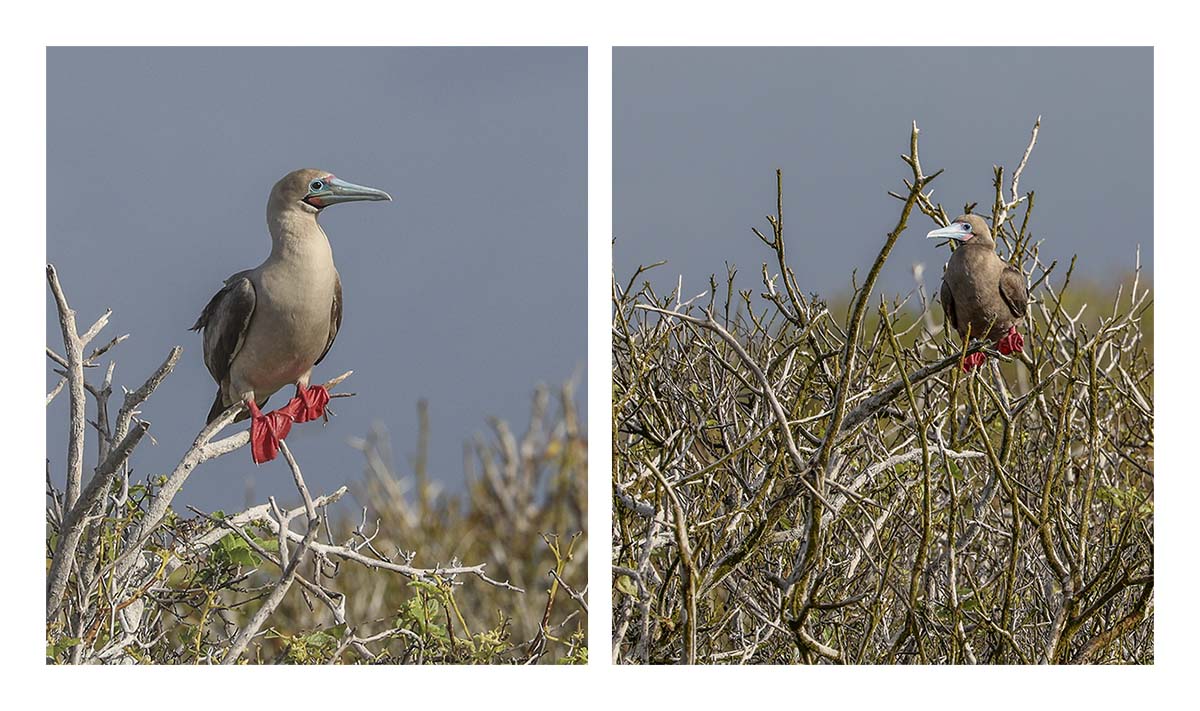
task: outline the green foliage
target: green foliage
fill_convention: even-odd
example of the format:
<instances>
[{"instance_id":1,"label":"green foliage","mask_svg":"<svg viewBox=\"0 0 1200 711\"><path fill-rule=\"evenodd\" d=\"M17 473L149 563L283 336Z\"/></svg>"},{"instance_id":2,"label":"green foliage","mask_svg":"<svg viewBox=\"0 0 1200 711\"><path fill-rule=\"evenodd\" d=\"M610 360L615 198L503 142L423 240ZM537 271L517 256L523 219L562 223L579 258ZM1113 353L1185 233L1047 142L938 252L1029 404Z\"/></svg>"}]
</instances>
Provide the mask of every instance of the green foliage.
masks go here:
<instances>
[{"instance_id":1,"label":"green foliage","mask_svg":"<svg viewBox=\"0 0 1200 711\"><path fill-rule=\"evenodd\" d=\"M81 640L75 637L61 637L52 643L48 643L46 647L46 654L47 662L52 663L59 663L63 662L62 655L68 650L79 644Z\"/></svg>"},{"instance_id":2,"label":"green foliage","mask_svg":"<svg viewBox=\"0 0 1200 711\"><path fill-rule=\"evenodd\" d=\"M447 609L448 592L444 592L441 587L424 581L414 580L407 585L414 590L414 595L402 606L399 617L395 623L395 627L409 629L428 641L448 643L450 637L445 626L435 619L439 612L438 603L441 610ZM446 622L450 621L447 615Z\"/></svg>"},{"instance_id":3,"label":"green foliage","mask_svg":"<svg viewBox=\"0 0 1200 711\"><path fill-rule=\"evenodd\" d=\"M1112 505L1117 511L1130 516L1139 521L1149 520L1153 515L1154 507L1152 498L1142 488L1124 487L1117 485L1105 485L1097 488L1096 495L1099 500ZM1122 518L1116 517L1109 521L1110 526L1118 526Z\"/></svg>"},{"instance_id":4,"label":"green foliage","mask_svg":"<svg viewBox=\"0 0 1200 711\"><path fill-rule=\"evenodd\" d=\"M586 665L588 662L588 649L586 645L586 631L581 626L572 635L568 641L571 651L558 660L560 664L579 665Z\"/></svg>"},{"instance_id":5,"label":"green foliage","mask_svg":"<svg viewBox=\"0 0 1200 711\"><path fill-rule=\"evenodd\" d=\"M282 662L289 664L324 664L330 661L345 633L345 627L340 625L332 628L315 630L311 632L291 635L282 634L273 629L269 630L265 638L280 641L284 646Z\"/></svg>"},{"instance_id":6,"label":"green foliage","mask_svg":"<svg viewBox=\"0 0 1200 711\"><path fill-rule=\"evenodd\" d=\"M247 542L235 533L229 533L217 541L213 549L213 560L219 565L223 564L234 566L242 565L249 566L257 566L261 564L262 560L253 550Z\"/></svg>"}]
</instances>

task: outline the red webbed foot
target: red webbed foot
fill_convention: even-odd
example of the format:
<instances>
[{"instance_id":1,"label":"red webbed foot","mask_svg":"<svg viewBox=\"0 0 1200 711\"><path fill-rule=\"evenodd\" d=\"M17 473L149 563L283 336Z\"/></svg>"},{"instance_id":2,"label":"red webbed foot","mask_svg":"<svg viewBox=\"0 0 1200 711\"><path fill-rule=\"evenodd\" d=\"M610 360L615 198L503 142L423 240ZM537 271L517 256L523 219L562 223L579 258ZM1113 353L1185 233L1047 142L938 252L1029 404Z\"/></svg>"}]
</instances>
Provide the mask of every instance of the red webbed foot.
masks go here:
<instances>
[{"instance_id":1,"label":"red webbed foot","mask_svg":"<svg viewBox=\"0 0 1200 711\"><path fill-rule=\"evenodd\" d=\"M331 398L325 386L317 385L305 389L297 386L297 395L283 407L264 415L253 401L247 402L252 418L250 436L252 459L257 465L276 459L280 446L280 442L286 438L290 431L293 422L307 422L324 416L326 406Z\"/></svg>"},{"instance_id":2,"label":"red webbed foot","mask_svg":"<svg viewBox=\"0 0 1200 711\"><path fill-rule=\"evenodd\" d=\"M997 347L1000 353L1004 355L1009 355L1015 352L1023 352L1024 340L1017 330L1015 325L1010 328L1008 333L997 341Z\"/></svg>"},{"instance_id":3,"label":"red webbed foot","mask_svg":"<svg viewBox=\"0 0 1200 711\"><path fill-rule=\"evenodd\" d=\"M248 401L248 405L252 418L250 433L250 439L252 459L257 465L273 460L278 455L279 443L289 434L293 419L293 413L289 412L288 408L283 408L264 415L253 401Z\"/></svg>"},{"instance_id":4,"label":"red webbed foot","mask_svg":"<svg viewBox=\"0 0 1200 711\"><path fill-rule=\"evenodd\" d=\"M296 406L295 421L299 423L311 421L324 416L326 406L331 399L328 390L320 384L304 389L297 385L297 396L289 403L288 407Z\"/></svg>"},{"instance_id":5,"label":"red webbed foot","mask_svg":"<svg viewBox=\"0 0 1200 711\"><path fill-rule=\"evenodd\" d=\"M969 372L973 369L983 364L986 360L986 355L982 352L976 352L968 355L963 359L962 368L963 372Z\"/></svg>"}]
</instances>

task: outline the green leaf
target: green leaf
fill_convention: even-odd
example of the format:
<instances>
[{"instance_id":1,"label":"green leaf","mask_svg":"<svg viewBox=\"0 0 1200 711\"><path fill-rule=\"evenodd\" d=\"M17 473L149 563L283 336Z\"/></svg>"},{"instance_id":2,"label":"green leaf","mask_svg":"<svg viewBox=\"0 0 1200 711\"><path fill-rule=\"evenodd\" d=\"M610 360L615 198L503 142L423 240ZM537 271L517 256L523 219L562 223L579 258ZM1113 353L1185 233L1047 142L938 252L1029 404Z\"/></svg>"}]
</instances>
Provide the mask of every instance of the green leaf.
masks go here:
<instances>
[{"instance_id":1,"label":"green leaf","mask_svg":"<svg viewBox=\"0 0 1200 711\"><path fill-rule=\"evenodd\" d=\"M574 665L588 665L588 647L579 647L574 653L559 660L559 664Z\"/></svg>"},{"instance_id":2,"label":"green leaf","mask_svg":"<svg viewBox=\"0 0 1200 711\"><path fill-rule=\"evenodd\" d=\"M434 614L419 596L415 596L407 601L401 611L400 617L397 621L396 627L405 626L415 622L422 633L439 640L444 640L448 638L448 634L445 628L434 621Z\"/></svg>"},{"instance_id":3,"label":"green leaf","mask_svg":"<svg viewBox=\"0 0 1200 711\"><path fill-rule=\"evenodd\" d=\"M623 575L618 576L615 584L618 590L632 597L638 597L638 589L636 583L628 576Z\"/></svg>"},{"instance_id":4,"label":"green leaf","mask_svg":"<svg viewBox=\"0 0 1200 711\"><path fill-rule=\"evenodd\" d=\"M315 647L323 649L327 647L336 647L337 643L337 639L333 636L322 630L318 630L302 638L305 644Z\"/></svg>"},{"instance_id":5,"label":"green leaf","mask_svg":"<svg viewBox=\"0 0 1200 711\"><path fill-rule=\"evenodd\" d=\"M237 565L258 566L261 562L261 558L257 555L246 541L236 534L230 533L218 540L215 550L215 557L220 561Z\"/></svg>"},{"instance_id":6,"label":"green leaf","mask_svg":"<svg viewBox=\"0 0 1200 711\"><path fill-rule=\"evenodd\" d=\"M78 638L69 637L60 639L57 643L47 645L46 650L46 658L55 659L63 652L79 644L81 640Z\"/></svg>"}]
</instances>

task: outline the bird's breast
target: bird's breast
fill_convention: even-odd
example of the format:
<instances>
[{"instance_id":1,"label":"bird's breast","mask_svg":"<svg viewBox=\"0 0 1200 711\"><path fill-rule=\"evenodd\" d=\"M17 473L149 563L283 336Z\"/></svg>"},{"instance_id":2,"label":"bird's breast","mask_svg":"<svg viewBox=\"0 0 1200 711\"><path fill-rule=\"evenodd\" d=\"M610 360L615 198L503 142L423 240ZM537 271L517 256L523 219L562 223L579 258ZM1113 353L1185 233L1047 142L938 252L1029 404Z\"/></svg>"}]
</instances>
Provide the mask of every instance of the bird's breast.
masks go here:
<instances>
[{"instance_id":1,"label":"bird's breast","mask_svg":"<svg viewBox=\"0 0 1200 711\"><path fill-rule=\"evenodd\" d=\"M331 313L337 275L330 261L327 269L309 265L267 264L256 276L256 305L243 347L232 365L231 376L260 393L272 392L295 381L310 370L326 347L331 326Z\"/></svg>"},{"instance_id":2,"label":"bird's breast","mask_svg":"<svg viewBox=\"0 0 1200 711\"><path fill-rule=\"evenodd\" d=\"M335 276L320 273L300 274L285 270L274 273L265 270L262 276L262 287L258 296L255 318L260 315L274 323L273 339L283 355L290 353L311 365L324 349L330 326L330 318L335 286Z\"/></svg>"},{"instance_id":3,"label":"bird's breast","mask_svg":"<svg viewBox=\"0 0 1200 711\"><path fill-rule=\"evenodd\" d=\"M956 251L948 263L944 277L953 297L959 333L964 335L969 324L972 338L997 338L1020 320L1014 318L1000 295L1000 280L1005 264L993 252L977 253L964 247Z\"/></svg>"}]
</instances>

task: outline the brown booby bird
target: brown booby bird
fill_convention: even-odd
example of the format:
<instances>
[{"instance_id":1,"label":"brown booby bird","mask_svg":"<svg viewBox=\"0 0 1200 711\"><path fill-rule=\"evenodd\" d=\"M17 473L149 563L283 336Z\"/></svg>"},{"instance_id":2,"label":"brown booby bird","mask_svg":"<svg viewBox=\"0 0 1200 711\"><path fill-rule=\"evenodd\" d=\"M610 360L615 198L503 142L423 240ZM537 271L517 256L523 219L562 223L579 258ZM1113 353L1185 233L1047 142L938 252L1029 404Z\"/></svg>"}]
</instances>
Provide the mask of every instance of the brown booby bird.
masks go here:
<instances>
[{"instance_id":1,"label":"brown booby bird","mask_svg":"<svg viewBox=\"0 0 1200 711\"><path fill-rule=\"evenodd\" d=\"M948 261L939 293L947 320L962 337L981 338L996 342L998 350L1005 355L1023 350L1024 340L1017 330L1025 315L1028 301L1027 281L1021 271L1003 261L995 252L996 244L984 219L974 214L958 216L948 226L928 232L927 238L955 240L961 243ZM965 372L986 362L985 353L977 352L966 357L962 365Z\"/></svg>"},{"instance_id":2,"label":"brown booby bird","mask_svg":"<svg viewBox=\"0 0 1200 711\"><path fill-rule=\"evenodd\" d=\"M322 385L309 386L312 369L330 350L342 321L342 288L328 239L316 219L324 207L345 202L391 200L387 192L343 181L327 171L304 169L291 172L274 185L267 205L267 222L273 245L269 257L258 267L233 274L205 307L191 330L203 330L203 352L205 364L219 388L206 420L210 423L236 402L248 407L236 420L251 417L251 454L256 464L274 459L293 422L306 422L322 416L330 395ZM296 385L296 396L284 407L265 415L259 410L271 394L288 385Z\"/></svg>"}]
</instances>

